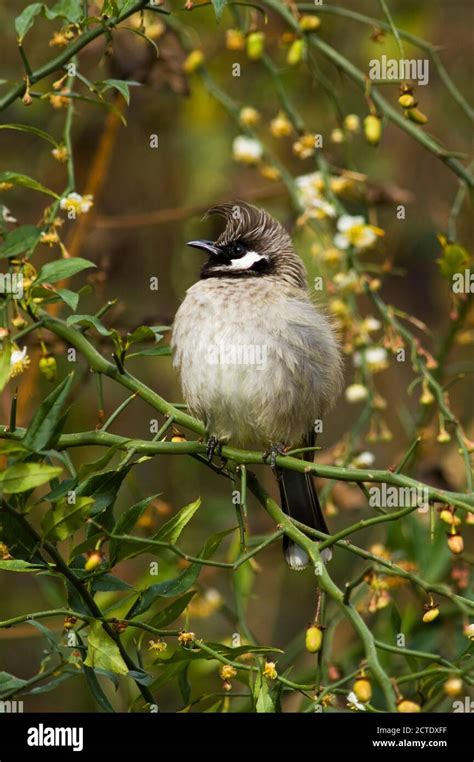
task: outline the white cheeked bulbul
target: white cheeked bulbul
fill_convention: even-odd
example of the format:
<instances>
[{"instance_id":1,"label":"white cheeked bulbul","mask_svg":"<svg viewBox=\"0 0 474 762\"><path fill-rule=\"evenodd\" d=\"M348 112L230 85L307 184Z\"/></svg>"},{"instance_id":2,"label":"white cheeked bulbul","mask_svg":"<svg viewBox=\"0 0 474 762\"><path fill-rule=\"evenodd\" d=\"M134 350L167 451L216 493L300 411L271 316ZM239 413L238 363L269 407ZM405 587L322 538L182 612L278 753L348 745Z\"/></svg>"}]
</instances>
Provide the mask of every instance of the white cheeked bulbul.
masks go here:
<instances>
[{"instance_id":1,"label":"white cheeked bulbul","mask_svg":"<svg viewBox=\"0 0 474 762\"><path fill-rule=\"evenodd\" d=\"M188 290L174 320L172 336L173 363L180 376L183 395L191 413L204 422L209 438L209 451L211 456L216 443L263 449L272 455L285 449L312 447L315 440L315 423L336 400L342 385L342 363L337 341L329 320L310 300L304 263L295 252L290 237L282 225L265 211L243 202L215 206L206 213L224 216L226 227L216 241L196 240L187 244L206 252L207 260L201 270L200 280ZM328 532L311 475L280 468L277 472L282 509L291 517L310 527ZM285 537L284 554L290 569L303 569L310 560L303 549ZM303 456L312 461L312 452Z\"/></svg>"}]
</instances>

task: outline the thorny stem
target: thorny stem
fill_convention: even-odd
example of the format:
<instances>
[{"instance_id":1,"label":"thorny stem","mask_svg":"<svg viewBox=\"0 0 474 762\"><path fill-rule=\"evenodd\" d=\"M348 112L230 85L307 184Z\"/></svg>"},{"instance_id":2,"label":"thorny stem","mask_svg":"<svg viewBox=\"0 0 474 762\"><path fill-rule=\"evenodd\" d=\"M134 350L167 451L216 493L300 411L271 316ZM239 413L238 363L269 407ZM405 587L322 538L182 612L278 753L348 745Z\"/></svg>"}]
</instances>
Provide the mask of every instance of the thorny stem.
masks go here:
<instances>
[{"instance_id":1,"label":"thorny stem","mask_svg":"<svg viewBox=\"0 0 474 762\"><path fill-rule=\"evenodd\" d=\"M60 573L66 578L75 589L90 611L94 619L103 620L103 615L99 607L93 597L73 572L63 559L56 547L41 537L22 514L19 513L9 506L7 502L2 501L2 509L7 511L30 535L45 552L51 557ZM125 663L130 671L135 671L138 669L136 664L127 652L119 636L108 623L104 621L103 625L104 629L116 644ZM148 688L135 680L138 689L147 703L152 704L156 703L154 698Z\"/></svg>"}]
</instances>

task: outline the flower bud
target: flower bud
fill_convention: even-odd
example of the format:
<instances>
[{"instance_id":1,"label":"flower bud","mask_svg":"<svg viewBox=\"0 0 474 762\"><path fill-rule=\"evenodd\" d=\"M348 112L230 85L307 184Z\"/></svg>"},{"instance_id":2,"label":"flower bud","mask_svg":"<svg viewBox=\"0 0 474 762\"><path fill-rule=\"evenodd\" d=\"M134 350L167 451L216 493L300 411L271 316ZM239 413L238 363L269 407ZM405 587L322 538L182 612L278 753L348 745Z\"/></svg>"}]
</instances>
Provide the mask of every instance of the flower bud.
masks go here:
<instances>
[{"instance_id":1,"label":"flower bud","mask_svg":"<svg viewBox=\"0 0 474 762\"><path fill-rule=\"evenodd\" d=\"M345 140L345 136L343 130L339 128L335 128L331 131L330 138L331 142L335 143L336 144L340 144L344 142Z\"/></svg>"},{"instance_id":2,"label":"flower bud","mask_svg":"<svg viewBox=\"0 0 474 762\"><path fill-rule=\"evenodd\" d=\"M413 701L406 699L402 699L397 705L398 712L405 713L411 713L420 712L421 708L419 704Z\"/></svg>"},{"instance_id":3,"label":"flower bud","mask_svg":"<svg viewBox=\"0 0 474 762\"><path fill-rule=\"evenodd\" d=\"M451 677L444 683L443 688L444 692L447 696L454 697L460 695L462 691L463 686L463 682L461 678L455 677Z\"/></svg>"},{"instance_id":4,"label":"flower bud","mask_svg":"<svg viewBox=\"0 0 474 762\"><path fill-rule=\"evenodd\" d=\"M241 109L239 115L239 120L242 125L247 126L253 126L257 124L260 119L260 115L258 111L252 107L248 106Z\"/></svg>"},{"instance_id":5,"label":"flower bud","mask_svg":"<svg viewBox=\"0 0 474 762\"><path fill-rule=\"evenodd\" d=\"M229 680L237 676L237 669L231 665L224 664L220 668L219 673L222 680Z\"/></svg>"},{"instance_id":6,"label":"flower bud","mask_svg":"<svg viewBox=\"0 0 474 762\"><path fill-rule=\"evenodd\" d=\"M84 567L86 571L91 572L102 564L103 560L102 554L97 549L88 553L86 562Z\"/></svg>"},{"instance_id":7,"label":"flower bud","mask_svg":"<svg viewBox=\"0 0 474 762\"><path fill-rule=\"evenodd\" d=\"M382 133L382 125L381 120L378 116L370 114L364 118L364 132L367 142L372 145L376 146L380 141Z\"/></svg>"},{"instance_id":8,"label":"flower bud","mask_svg":"<svg viewBox=\"0 0 474 762\"><path fill-rule=\"evenodd\" d=\"M414 107L416 103L415 99L411 93L405 92L398 98L398 102L402 108L406 109Z\"/></svg>"},{"instance_id":9,"label":"flower bud","mask_svg":"<svg viewBox=\"0 0 474 762\"><path fill-rule=\"evenodd\" d=\"M248 35L246 42L246 49L247 55L250 60L258 60L262 57L264 50L265 36L263 32L253 32Z\"/></svg>"},{"instance_id":10,"label":"flower bud","mask_svg":"<svg viewBox=\"0 0 474 762\"><path fill-rule=\"evenodd\" d=\"M239 51L245 49L245 38L243 34L240 30L234 29L228 29L226 32L226 47L228 50Z\"/></svg>"},{"instance_id":11,"label":"flower bud","mask_svg":"<svg viewBox=\"0 0 474 762\"><path fill-rule=\"evenodd\" d=\"M367 703L370 701L372 694L372 689L370 681L364 677L360 677L355 681L353 686L353 690L358 699L363 703Z\"/></svg>"},{"instance_id":12,"label":"flower bud","mask_svg":"<svg viewBox=\"0 0 474 762\"><path fill-rule=\"evenodd\" d=\"M453 554L459 554L463 552L464 548L464 544L462 536L458 533L454 532L448 537L448 546Z\"/></svg>"},{"instance_id":13,"label":"flower bud","mask_svg":"<svg viewBox=\"0 0 474 762\"><path fill-rule=\"evenodd\" d=\"M276 666L274 662L265 662L265 667L264 665L263 673L264 677L266 677L271 680L275 680L277 678L278 674L276 668Z\"/></svg>"},{"instance_id":14,"label":"flower bud","mask_svg":"<svg viewBox=\"0 0 474 762\"><path fill-rule=\"evenodd\" d=\"M440 612L439 607L435 605L433 606L429 605L426 609L421 620L425 623L430 623L435 620L438 616Z\"/></svg>"},{"instance_id":15,"label":"flower bud","mask_svg":"<svg viewBox=\"0 0 474 762\"><path fill-rule=\"evenodd\" d=\"M298 64L302 60L304 53L305 48L305 44L303 39L296 39L292 44L289 49L287 56L287 61L288 65L294 66Z\"/></svg>"},{"instance_id":16,"label":"flower bud","mask_svg":"<svg viewBox=\"0 0 474 762\"><path fill-rule=\"evenodd\" d=\"M344 127L350 132L354 133L359 131L360 127L360 120L358 114L348 114L344 119Z\"/></svg>"},{"instance_id":17,"label":"flower bud","mask_svg":"<svg viewBox=\"0 0 474 762\"><path fill-rule=\"evenodd\" d=\"M63 626L65 630L69 630L73 629L77 621L77 618L73 616L66 616L64 621L64 625Z\"/></svg>"},{"instance_id":18,"label":"flower bud","mask_svg":"<svg viewBox=\"0 0 474 762\"><path fill-rule=\"evenodd\" d=\"M460 518L454 514L451 510L447 509L443 509L440 513L440 519L446 523L450 525L458 526L461 522Z\"/></svg>"},{"instance_id":19,"label":"flower bud","mask_svg":"<svg viewBox=\"0 0 474 762\"><path fill-rule=\"evenodd\" d=\"M321 21L319 17L315 15L303 15L299 20L299 26L302 31L314 31L321 26Z\"/></svg>"},{"instance_id":20,"label":"flower bud","mask_svg":"<svg viewBox=\"0 0 474 762\"><path fill-rule=\"evenodd\" d=\"M52 381L56 379L57 373L57 364L55 358L51 356L42 356L39 361L39 369L43 376L44 375L47 380Z\"/></svg>"},{"instance_id":21,"label":"flower bud","mask_svg":"<svg viewBox=\"0 0 474 762\"><path fill-rule=\"evenodd\" d=\"M284 112L280 111L276 117L271 121L270 126L270 130L273 136L277 138L284 137L291 135L293 128L292 124Z\"/></svg>"},{"instance_id":22,"label":"flower bud","mask_svg":"<svg viewBox=\"0 0 474 762\"><path fill-rule=\"evenodd\" d=\"M16 316L12 318L12 324L15 328L20 329L24 328L27 324L27 321L20 315L16 315Z\"/></svg>"},{"instance_id":23,"label":"flower bud","mask_svg":"<svg viewBox=\"0 0 474 762\"><path fill-rule=\"evenodd\" d=\"M470 639L470 640L474 640L474 623L470 623L464 627L464 635Z\"/></svg>"},{"instance_id":24,"label":"flower bud","mask_svg":"<svg viewBox=\"0 0 474 762\"><path fill-rule=\"evenodd\" d=\"M316 625L312 625L307 628L306 634L305 641L306 650L311 653L316 653L320 651L322 645L323 635L321 628Z\"/></svg>"},{"instance_id":25,"label":"flower bud","mask_svg":"<svg viewBox=\"0 0 474 762\"><path fill-rule=\"evenodd\" d=\"M204 61L204 55L202 51L198 49L194 49L196 50L191 51L183 63L183 68L186 73L190 74L194 72L201 67Z\"/></svg>"},{"instance_id":26,"label":"flower bud","mask_svg":"<svg viewBox=\"0 0 474 762\"><path fill-rule=\"evenodd\" d=\"M426 124L428 121L428 117L422 112L417 108L409 108L405 113L408 119L418 124Z\"/></svg>"}]
</instances>

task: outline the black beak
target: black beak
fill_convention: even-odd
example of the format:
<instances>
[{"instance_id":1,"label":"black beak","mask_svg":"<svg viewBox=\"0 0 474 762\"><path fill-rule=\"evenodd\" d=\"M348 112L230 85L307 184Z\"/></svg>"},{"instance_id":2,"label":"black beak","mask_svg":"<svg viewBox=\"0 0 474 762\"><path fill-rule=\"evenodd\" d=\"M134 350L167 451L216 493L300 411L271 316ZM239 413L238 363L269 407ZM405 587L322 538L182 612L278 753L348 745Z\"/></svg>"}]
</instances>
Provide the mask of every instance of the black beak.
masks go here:
<instances>
[{"instance_id":1,"label":"black beak","mask_svg":"<svg viewBox=\"0 0 474 762\"><path fill-rule=\"evenodd\" d=\"M220 248L215 245L212 241L204 240L196 240L188 242L187 241L187 245L198 249L202 249L212 255L217 255L221 253Z\"/></svg>"}]
</instances>

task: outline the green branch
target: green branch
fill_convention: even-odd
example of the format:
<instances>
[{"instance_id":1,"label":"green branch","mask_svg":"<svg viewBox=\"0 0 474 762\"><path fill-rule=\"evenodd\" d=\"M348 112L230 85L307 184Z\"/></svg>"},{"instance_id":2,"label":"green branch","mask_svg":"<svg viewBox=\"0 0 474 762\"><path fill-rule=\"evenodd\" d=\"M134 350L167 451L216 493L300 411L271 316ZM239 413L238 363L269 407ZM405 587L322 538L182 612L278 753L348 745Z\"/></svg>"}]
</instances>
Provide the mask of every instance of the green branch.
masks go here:
<instances>
[{"instance_id":1,"label":"green branch","mask_svg":"<svg viewBox=\"0 0 474 762\"><path fill-rule=\"evenodd\" d=\"M88 45L95 39L112 30L115 26L145 7L147 0L139 0L135 4L116 18L111 18L107 20L103 20L101 25L81 35L67 46L64 51L36 70L31 72L29 79L30 84L32 85L61 69L81 50ZM26 87L26 83L22 82L14 87L0 99L0 111L4 109L18 98L24 94Z\"/></svg>"},{"instance_id":2,"label":"green branch","mask_svg":"<svg viewBox=\"0 0 474 762\"><path fill-rule=\"evenodd\" d=\"M30 524L25 516L16 511L3 501L2 506L23 528L52 559L58 571L70 582L90 611L93 618L103 620L103 614L93 597L82 583L68 566L55 546L42 538ZM105 620L103 624L104 629L116 644L125 663L130 671L137 671L137 666L126 650L119 636ZM146 702L150 704L156 704L155 700L149 689L138 681L134 681Z\"/></svg>"},{"instance_id":3,"label":"green branch","mask_svg":"<svg viewBox=\"0 0 474 762\"><path fill-rule=\"evenodd\" d=\"M470 187L474 187L474 179L467 169L442 146L435 140L427 134L418 126L408 120L387 102L373 84L370 90L370 96L375 104L388 119L413 138L431 153L445 163L452 171L466 182ZM366 75L334 48L324 41L317 34L312 34L307 37L310 44L343 71L365 92L369 81ZM266 4L282 17L296 31L300 31L298 23L287 7L282 5L278 0L265 0Z\"/></svg>"}]
</instances>

